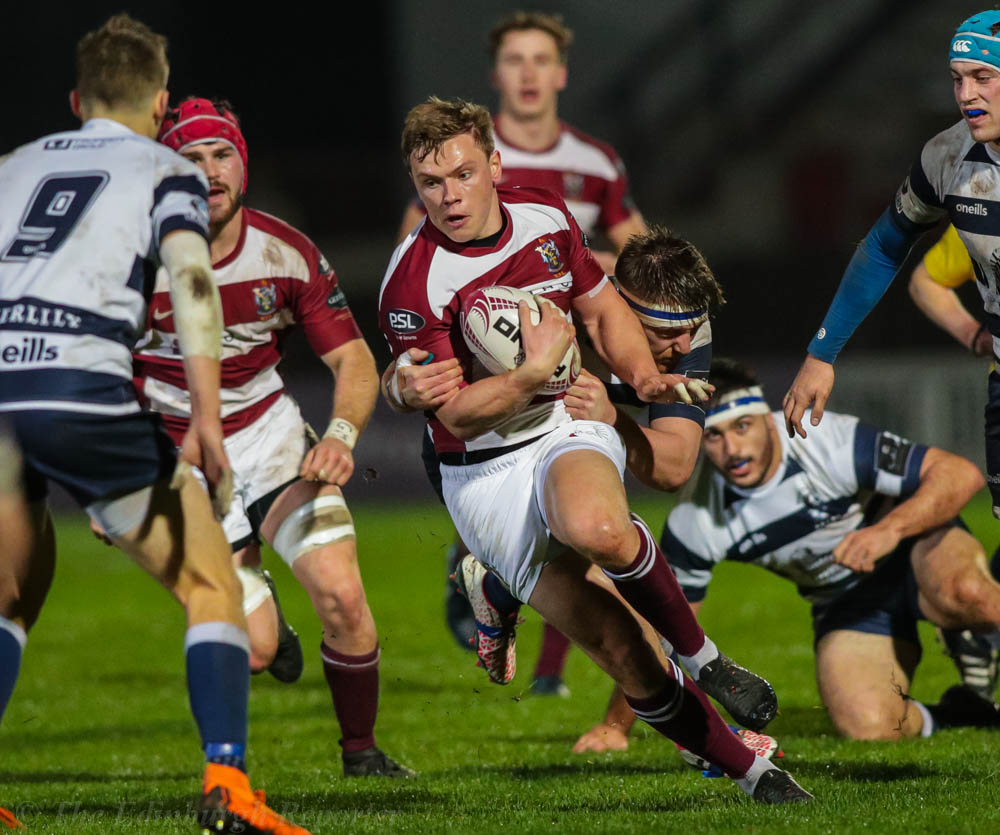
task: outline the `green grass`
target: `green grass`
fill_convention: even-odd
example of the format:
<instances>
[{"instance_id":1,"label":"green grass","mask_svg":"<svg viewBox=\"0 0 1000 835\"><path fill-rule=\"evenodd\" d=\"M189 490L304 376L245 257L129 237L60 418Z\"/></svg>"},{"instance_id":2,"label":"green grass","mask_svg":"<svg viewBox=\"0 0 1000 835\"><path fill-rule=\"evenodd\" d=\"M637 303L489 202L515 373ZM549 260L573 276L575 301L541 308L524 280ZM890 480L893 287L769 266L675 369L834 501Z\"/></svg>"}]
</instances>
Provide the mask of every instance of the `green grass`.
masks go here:
<instances>
[{"instance_id":1,"label":"green grass","mask_svg":"<svg viewBox=\"0 0 1000 835\"><path fill-rule=\"evenodd\" d=\"M525 697L540 633L537 617L530 615L519 636L521 672L505 689L491 684L449 637L442 619L442 563L452 529L440 507L360 507L353 509L362 544L362 565L383 649L379 742L394 756L420 771L419 779L405 782L342 779L340 772L338 734L318 656L319 628L305 595L274 555L268 557L290 619L302 635L308 665L300 683L282 686L267 676L255 678L251 698L251 773L255 784L266 786L273 805L317 833L410 832L755 832L1000 832L997 781L1000 736L984 731L961 730L901 743L853 743L838 739L819 703L814 682L808 609L791 586L747 565L721 566L702 614L707 629L727 651L771 679L783 706L771 729L786 750L785 764L819 799L807 808L763 808L750 803L728 780L706 780L686 767L661 737L638 726L628 752L582 757L569 753L572 742L601 716L609 691L609 681L576 650L571 657L566 676L573 698L556 700ZM191 815L200 773L200 751L185 697L181 610L121 555L95 542L78 516L58 524L60 561L50 598L28 644L19 684L0 731L0 805L16 810L33 833L167 833L196 831ZM933 702L956 677L929 630L924 628L925 656L914 686L914 696ZM1000 533L982 497L965 516L991 552ZM645 499L639 509L657 531L667 504Z\"/></svg>"}]
</instances>

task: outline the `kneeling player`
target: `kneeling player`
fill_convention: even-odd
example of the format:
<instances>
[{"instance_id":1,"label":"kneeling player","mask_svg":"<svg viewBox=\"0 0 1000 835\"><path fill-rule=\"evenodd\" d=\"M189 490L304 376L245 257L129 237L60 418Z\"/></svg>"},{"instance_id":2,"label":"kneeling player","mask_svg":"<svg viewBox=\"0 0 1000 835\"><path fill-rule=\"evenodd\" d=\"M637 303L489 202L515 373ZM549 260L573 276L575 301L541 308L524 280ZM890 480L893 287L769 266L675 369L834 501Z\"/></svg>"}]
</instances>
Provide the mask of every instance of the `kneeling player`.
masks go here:
<instances>
[{"instance_id":1,"label":"kneeling player","mask_svg":"<svg viewBox=\"0 0 1000 835\"><path fill-rule=\"evenodd\" d=\"M379 655L375 625L363 589L355 545L355 528L340 488L353 474L352 448L371 415L378 389L373 357L358 330L333 270L309 239L282 221L242 205L247 181L247 147L236 118L225 104L190 98L167 117L159 140L196 164L209 180L210 249L223 306L224 332L222 342L223 428L236 482L234 506L222 523L237 560L259 563L259 538L265 539L286 562L308 593L324 628L320 654L342 735L344 774L409 777L414 773L387 756L375 744ZM151 303L150 329L136 353L136 374L149 405L162 414L169 432L179 442L189 418L191 403L174 349L176 338L167 287L158 282ZM297 321L302 324L312 347L336 377L333 417L322 439L309 440L307 427L277 372L280 333ZM261 664L276 650L274 632Z\"/></svg>"},{"instance_id":2,"label":"kneeling player","mask_svg":"<svg viewBox=\"0 0 1000 835\"><path fill-rule=\"evenodd\" d=\"M713 363L712 383L717 387L710 403L702 445L708 465L692 483L692 495L671 512L660 542L695 612L701 607L714 565L728 557L759 565L795 582L803 596L812 604L818 687L831 718L842 735L859 739L890 739L929 734L937 727L964 725L1000 726L1000 708L964 685L948 689L937 706L924 706L906 695L920 655L916 624L921 617L947 629L973 629L990 634L1000 623L1000 586L990 577L982 548L955 517L984 482L975 464L941 449L919 445L861 423L854 417L829 412L807 441L780 433L754 374L734 362ZM621 697L612 700L605 722L588 732L579 743L626 734L634 720Z\"/></svg>"}]
</instances>

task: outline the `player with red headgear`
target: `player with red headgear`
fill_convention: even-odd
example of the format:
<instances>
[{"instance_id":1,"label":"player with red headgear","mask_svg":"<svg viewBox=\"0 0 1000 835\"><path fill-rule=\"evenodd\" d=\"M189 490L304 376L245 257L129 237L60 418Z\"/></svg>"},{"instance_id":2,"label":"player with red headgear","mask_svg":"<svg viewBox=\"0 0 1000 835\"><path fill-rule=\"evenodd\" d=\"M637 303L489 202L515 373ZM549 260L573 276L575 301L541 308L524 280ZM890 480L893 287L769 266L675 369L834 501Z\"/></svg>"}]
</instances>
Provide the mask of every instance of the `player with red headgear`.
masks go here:
<instances>
[{"instance_id":1,"label":"player with red headgear","mask_svg":"<svg viewBox=\"0 0 1000 835\"><path fill-rule=\"evenodd\" d=\"M190 97L166 118L159 140L195 163L207 176L210 250L223 307L222 412L225 446L234 468L235 498L223 525L238 565L259 565L261 538L270 544L308 592L323 625L321 659L342 733L344 774L409 777L414 773L384 754L375 744L380 655L375 626L364 592L356 553L354 525L341 489L354 472L352 450L373 409L378 388L374 360L355 323L333 269L309 238L276 218L242 205L247 179L247 146L237 119L228 104ZM190 398L181 375L170 299L158 278L151 303L147 334L138 347L135 360L137 382L151 407L162 414L167 429L179 443L190 415ZM280 333L300 322L313 349L336 377L331 423L320 439L309 430L277 371ZM278 639L271 617L268 647L255 646L255 668L268 666Z\"/></svg>"}]
</instances>

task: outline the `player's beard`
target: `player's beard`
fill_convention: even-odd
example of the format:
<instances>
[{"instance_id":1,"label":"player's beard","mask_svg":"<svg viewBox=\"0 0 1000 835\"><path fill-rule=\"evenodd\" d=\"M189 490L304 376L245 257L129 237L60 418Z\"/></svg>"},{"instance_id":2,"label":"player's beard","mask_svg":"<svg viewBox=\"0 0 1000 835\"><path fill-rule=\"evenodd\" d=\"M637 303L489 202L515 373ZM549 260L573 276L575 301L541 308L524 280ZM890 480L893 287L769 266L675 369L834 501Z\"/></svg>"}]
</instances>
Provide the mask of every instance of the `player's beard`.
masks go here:
<instances>
[{"instance_id":1,"label":"player's beard","mask_svg":"<svg viewBox=\"0 0 1000 835\"><path fill-rule=\"evenodd\" d=\"M209 234L210 240L217 238L220 233L224 230L242 208L243 200L242 192L235 195L232 201L229 209L223 217L219 221L210 220L209 227Z\"/></svg>"}]
</instances>

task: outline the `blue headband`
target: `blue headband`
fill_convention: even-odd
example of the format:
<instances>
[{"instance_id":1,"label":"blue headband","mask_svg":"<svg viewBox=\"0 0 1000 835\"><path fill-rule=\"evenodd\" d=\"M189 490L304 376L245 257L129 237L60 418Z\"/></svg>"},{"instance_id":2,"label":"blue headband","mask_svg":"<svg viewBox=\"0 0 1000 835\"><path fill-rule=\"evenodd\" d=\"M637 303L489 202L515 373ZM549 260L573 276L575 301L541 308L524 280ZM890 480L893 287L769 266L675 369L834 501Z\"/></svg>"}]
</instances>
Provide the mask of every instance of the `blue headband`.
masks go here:
<instances>
[{"instance_id":1,"label":"blue headband","mask_svg":"<svg viewBox=\"0 0 1000 835\"><path fill-rule=\"evenodd\" d=\"M734 420L745 415L762 414L770 414L770 409L765 400L761 386L756 385L743 389L737 389L722 396L716 406L707 412L705 423L706 429L723 422Z\"/></svg>"},{"instance_id":2,"label":"blue headband","mask_svg":"<svg viewBox=\"0 0 1000 835\"><path fill-rule=\"evenodd\" d=\"M708 308L695 309L692 310L666 304L655 306L648 302L641 301L619 285L616 285L621 296L642 322L653 327L663 328L696 326L708 319Z\"/></svg>"},{"instance_id":3,"label":"blue headband","mask_svg":"<svg viewBox=\"0 0 1000 835\"><path fill-rule=\"evenodd\" d=\"M949 61L963 61L980 64L1000 69L1000 11L985 11L971 17L959 25L951 41L949 52Z\"/></svg>"}]
</instances>

